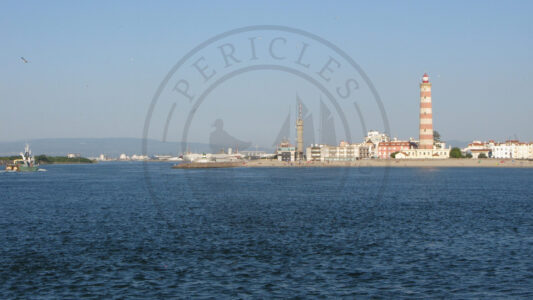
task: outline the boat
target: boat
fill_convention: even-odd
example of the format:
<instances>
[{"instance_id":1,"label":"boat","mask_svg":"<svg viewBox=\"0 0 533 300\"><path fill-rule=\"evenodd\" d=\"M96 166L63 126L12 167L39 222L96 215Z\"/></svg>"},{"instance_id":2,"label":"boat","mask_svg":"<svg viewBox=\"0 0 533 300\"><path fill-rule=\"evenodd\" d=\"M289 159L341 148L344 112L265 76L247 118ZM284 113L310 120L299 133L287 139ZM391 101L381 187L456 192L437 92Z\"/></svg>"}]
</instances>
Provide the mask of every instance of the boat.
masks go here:
<instances>
[{"instance_id":1,"label":"boat","mask_svg":"<svg viewBox=\"0 0 533 300\"><path fill-rule=\"evenodd\" d=\"M26 145L23 154L21 151L20 155L23 158L14 160L12 164L7 165L5 170L9 172L35 172L39 170L39 164L36 163L31 151L29 147L29 145Z\"/></svg>"}]
</instances>

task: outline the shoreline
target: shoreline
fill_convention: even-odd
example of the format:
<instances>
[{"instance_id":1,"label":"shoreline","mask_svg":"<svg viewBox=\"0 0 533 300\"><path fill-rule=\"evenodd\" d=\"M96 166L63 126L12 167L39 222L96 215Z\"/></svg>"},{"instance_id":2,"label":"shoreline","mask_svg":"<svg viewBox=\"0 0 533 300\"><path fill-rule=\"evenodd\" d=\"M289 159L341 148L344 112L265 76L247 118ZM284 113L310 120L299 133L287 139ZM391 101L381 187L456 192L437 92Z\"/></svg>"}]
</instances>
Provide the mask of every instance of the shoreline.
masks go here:
<instances>
[{"instance_id":1,"label":"shoreline","mask_svg":"<svg viewBox=\"0 0 533 300\"><path fill-rule=\"evenodd\" d=\"M279 167L283 168L300 167L383 167L400 167L423 168L427 167L436 168L442 168L451 167L455 168L470 167L493 168L533 168L533 161L529 160L495 159L453 159L431 160L372 160L361 160L350 162L290 162L268 161L264 160L248 161L243 167L255 168L256 167Z\"/></svg>"}]
</instances>

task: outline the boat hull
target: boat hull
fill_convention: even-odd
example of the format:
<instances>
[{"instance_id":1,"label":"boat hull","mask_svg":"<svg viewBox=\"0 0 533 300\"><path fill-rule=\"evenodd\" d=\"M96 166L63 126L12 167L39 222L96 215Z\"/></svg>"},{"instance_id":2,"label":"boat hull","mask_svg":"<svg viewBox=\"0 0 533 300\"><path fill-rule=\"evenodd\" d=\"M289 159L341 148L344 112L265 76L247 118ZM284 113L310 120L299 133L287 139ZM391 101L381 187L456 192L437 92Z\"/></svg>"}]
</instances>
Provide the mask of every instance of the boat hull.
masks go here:
<instances>
[{"instance_id":1,"label":"boat hull","mask_svg":"<svg viewBox=\"0 0 533 300\"><path fill-rule=\"evenodd\" d=\"M21 172L34 172L38 171L38 166L18 166L18 171Z\"/></svg>"}]
</instances>

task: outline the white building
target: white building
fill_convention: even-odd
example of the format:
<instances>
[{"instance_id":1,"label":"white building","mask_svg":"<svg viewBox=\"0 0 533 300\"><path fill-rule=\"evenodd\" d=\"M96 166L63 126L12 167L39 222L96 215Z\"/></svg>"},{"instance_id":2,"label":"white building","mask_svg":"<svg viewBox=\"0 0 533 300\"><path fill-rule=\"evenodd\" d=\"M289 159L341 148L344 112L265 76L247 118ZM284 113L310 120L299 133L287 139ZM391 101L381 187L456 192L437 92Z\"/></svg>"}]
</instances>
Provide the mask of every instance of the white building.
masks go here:
<instances>
[{"instance_id":1,"label":"white building","mask_svg":"<svg viewBox=\"0 0 533 300\"><path fill-rule=\"evenodd\" d=\"M496 143L492 148L492 157L500 159L533 159L533 143L527 143L521 142L517 140L509 140L504 143Z\"/></svg>"},{"instance_id":2,"label":"white building","mask_svg":"<svg viewBox=\"0 0 533 300\"><path fill-rule=\"evenodd\" d=\"M138 155L134 154L131 156L131 160L148 160L149 158L148 156L142 155Z\"/></svg>"},{"instance_id":3,"label":"white building","mask_svg":"<svg viewBox=\"0 0 533 300\"><path fill-rule=\"evenodd\" d=\"M367 136L365 137L365 141L369 141L376 145L381 142L386 142L390 141L390 139L388 135L375 130L371 130L367 132Z\"/></svg>"},{"instance_id":4,"label":"white building","mask_svg":"<svg viewBox=\"0 0 533 300\"><path fill-rule=\"evenodd\" d=\"M81 156L81 154L79 153L68 153L67 156L67 158L80 158Z\"/></svg>"},{"instance_id":5,"label":"white building","mask_svg":"<svg viewBox=\"0 0 533 300\"><path fill-rule=\"evenodd\" d=\"M372 130L368 131L364 141L368 147L368 158L379 158L378 148L378 144L386 142L390 142L390 137L386 134L375 130Z\"/></svg>"},{"instance_id":6,"label":"white building","mask_svg":"<svg viewBox=\"0 0 533 300\"><path fill-rule=\"evenodd\" d=\"M473 158L478 158L481 153L484 153L487 157L491 158L502 159L533 159L533 143L527 143L521 142L517 140L509 140L503 143L491 140L487 142L474 141L467 146L467 147L462 150L466 153L471 153Z\"/></svg>"},{"instance_id":7,"label":"white building","mask_svg":"<svg viewBox=\"0 0 533 300\"><path fill-rule=\"evenodd\" d=\"M306 156L308 161L354 161L360 158L359 150L361 145L359 144L350 144L342 140L338 146L326 145L320 144L312 145L306 149Z\"/></svg>"},{"instance_id":8,"label":"white building","mask_svg":"<svg viewBox=\"0 0 533 300\"><path fill-rule=\"evenodd\" d=\"M495 144L492 140L488 142L474 141L467 146L466 148L462 149L463 154L464 153L469 153L471 154L473 159L478 159L481 154L483 154L488 158L492 157L492 152Z\"/></svg>"},{"instance_id":9,"label":"white building","mask_svg":"<svg viewBox=\"0 0 533 300\"><path fill-rule=\"evenodd\" d=\"M296 149L293 145L292 146L288 140L284 140L278 145L276 153L278 161L282 161L291 162L295 161L296 155L295 157Z\"/></svg>"},{"instance_id":10,"label":"white building","mask_svg":"<svg viewBox=\"0 0 533 300\"><path fill-rule=\"evenodd\" d=\"M435 148L431 149L411 149L402 151L395 155L395 159L446 159L450 157L451 148Z\"/></svg>"}]
</instances>

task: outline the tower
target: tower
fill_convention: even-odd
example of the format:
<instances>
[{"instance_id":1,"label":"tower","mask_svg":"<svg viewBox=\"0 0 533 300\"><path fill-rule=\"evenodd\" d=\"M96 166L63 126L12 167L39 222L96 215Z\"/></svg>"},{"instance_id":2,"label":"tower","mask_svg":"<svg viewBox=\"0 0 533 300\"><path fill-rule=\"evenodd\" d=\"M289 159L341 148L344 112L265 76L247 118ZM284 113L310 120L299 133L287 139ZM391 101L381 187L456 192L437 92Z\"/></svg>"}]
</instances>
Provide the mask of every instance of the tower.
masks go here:
<instances>
[{"instance_id":1,"label":"tower","mask_svg":"<svg viewBox=\"0 0 533 300\"><path fill-rule=\"evenodd\" d=\"M296 152L297 160L303 160L303 125L302 110L302 106L303 105L299 104L299 110L298 117L296 122L297 138L297 147Z\"/></svg>"},{"instance_id":2,"label":"tower","mask_svg":"<svg viewBox=\"0 0 533 300\"><path fill-rule=\"evenodd\" d=\"M419 149L433 149L433 131L432 110L431 87L427 73L425 73L422 78L422 82L420 85L420 115L419 138Z\"/></svg>"}]
</instances>

